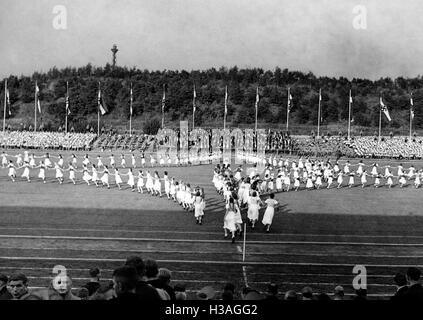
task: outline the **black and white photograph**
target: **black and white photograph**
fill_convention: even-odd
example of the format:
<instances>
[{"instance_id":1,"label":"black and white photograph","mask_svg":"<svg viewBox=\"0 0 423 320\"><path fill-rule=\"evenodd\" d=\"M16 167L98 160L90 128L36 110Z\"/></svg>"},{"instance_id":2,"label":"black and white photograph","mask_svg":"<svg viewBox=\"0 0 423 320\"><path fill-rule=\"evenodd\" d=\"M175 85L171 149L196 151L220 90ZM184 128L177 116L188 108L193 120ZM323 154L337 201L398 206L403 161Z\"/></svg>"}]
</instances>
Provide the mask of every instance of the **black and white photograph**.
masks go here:
<instances>
[{"instance_id":1,"label":"black and white photograph","mask_svg":"<svg viewBox=\"0 0 423 320\"><path fill-rule=\"evenodd\" d=\"M282 0L91 0L0 0L0 100L2 121L0 131L0 300L88 300L157 305L162 320L168 316L194 318L221 316L263 317L263 303L281 304L306 300L325 302L339 300L349 301L422 302L423 294L421 275L423 268L423 214L422 210L423 180L423 2L415 0L306 0L302 1Z\"/></svg>"}]
</instances>

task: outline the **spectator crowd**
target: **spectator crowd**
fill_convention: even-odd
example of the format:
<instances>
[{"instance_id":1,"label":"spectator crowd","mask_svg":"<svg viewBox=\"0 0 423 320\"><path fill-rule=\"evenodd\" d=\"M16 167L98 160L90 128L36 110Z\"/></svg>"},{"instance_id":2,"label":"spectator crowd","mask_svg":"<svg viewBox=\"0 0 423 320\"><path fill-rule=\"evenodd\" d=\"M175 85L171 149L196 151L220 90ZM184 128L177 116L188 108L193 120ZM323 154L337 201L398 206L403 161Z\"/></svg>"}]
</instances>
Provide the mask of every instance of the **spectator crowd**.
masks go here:
<instances>
[{"instance_id":1,"label":"spectator crowd","mask_svg":"<svg viewBox=\"0 0 423 320\"><path fill-rule=\"evenodd\" d=\"M112 280L102 280L101 275L101 270L96 267L88 270L89 281L77 289L72 287L72 280L69 275L53 275L50 282L45 288L31 287L27 276L22 273L16 273L9 276L0 273L0 300L112 300L126 302L155 301L168 300L172 301L183 300L221 300L225 301L238 300L261 300L274 301L316 300L320 301L337 300L353 300L358 301L367 300L367 289L355 289L355 294L348 298L342 286L335 286L332 293L314 292L310 286L306 286L299 292L291 289L281 293L277 284L272 282L268 283L266 292L261 292L251 287L247 286L237 289L233 283L227 282L219 293L213 286L206 286L189 297L184 283L172 284L172 272L166 268L160 268L155 260L150 259L144 260L138 256L129 256L123 265L113 271ZM392 278L397 290L388 298L393 301L423 302L423 288L420 281L421 271L415 267L409 267L406 273L398 273Z\"/></svg>"}]
</instances>

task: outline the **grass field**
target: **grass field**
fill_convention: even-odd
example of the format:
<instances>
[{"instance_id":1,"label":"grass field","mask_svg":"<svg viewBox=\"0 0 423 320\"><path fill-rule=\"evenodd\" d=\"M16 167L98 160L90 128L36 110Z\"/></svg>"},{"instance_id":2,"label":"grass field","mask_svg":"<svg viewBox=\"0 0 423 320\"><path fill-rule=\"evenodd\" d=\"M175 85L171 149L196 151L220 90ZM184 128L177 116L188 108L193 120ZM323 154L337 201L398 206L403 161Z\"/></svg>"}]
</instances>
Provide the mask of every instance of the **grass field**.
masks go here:
<instances>
[{"instance_id":1,"label":"grass field","mask_svg":"<svg viewBox=\"0 0 423 320\"><path fill-rule=\"evenodd\" d=\"M172 283L185 282L188 290L193 291L210 284L220 291L226 281L236 283L238 289L247 284L263 291L270 280L279 283L281 292L291 289L299 290L308 284L317 292L332 292L335 285L342 284L348 294L352 294L353 266L359 264L367 266L368 294L376 299L395 292L392 277L397 271L405 271L407 266L423 266L423 216L421 212L421 189L395 187L391 189L365 187L278 193L275 198L283 204L282 209L276 214L270 235L263 232L261 225L255 230L247 229L245 262L241 238L234 244L223 238L224 201L214 190L211 182L213 165L158 168L160 175L165 169L172 176L205 188L206 200L205 220L202 226L196 225L194 217L169 200L131 192L126 185L125 190L98 188L80 182L76 186L67 181L61 186L54 178L54 170L48 171L48 181L45 185L35 178L30 184L20 179L13 184L8 178L6 169L0 169L0 272L8 273L22 271L30 277L30 286L47 286L53 266L61 264L66 267L76 287L88 281L88 268L96 266L102 269L103 279L110 279L113 269L122 264L128 255L137 255L158 260L160 266L173 270ZM16 154L17 150L8 150L7 154ZM420 168L423 163L415 162L415 167ZM380 164L395 164L391 160ZM35 177L39 170L30 173ZM93 158L99 153L91 152ZM61 152L66 157L71 153Z\"/></svg>"}]
</instances>

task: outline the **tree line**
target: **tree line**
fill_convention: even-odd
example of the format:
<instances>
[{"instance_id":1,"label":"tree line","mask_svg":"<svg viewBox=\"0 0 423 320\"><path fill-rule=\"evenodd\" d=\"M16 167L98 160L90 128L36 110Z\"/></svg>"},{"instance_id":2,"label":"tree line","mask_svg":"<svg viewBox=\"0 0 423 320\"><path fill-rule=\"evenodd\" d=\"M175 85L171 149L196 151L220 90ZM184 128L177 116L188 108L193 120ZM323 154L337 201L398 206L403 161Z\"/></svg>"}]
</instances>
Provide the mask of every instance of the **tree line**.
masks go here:
<instances>
[{"instance_id":1,"label":"tree line","mask_svg":"<svg viewBox=\"0 0 423 320\"><path fill-rule=\"evenodd\" d=\"M69 99L71 111L68 123L83 123L97 115L97 99L99 81L104 101L109 111L104 119L112 118L119 119L125 125L129 117L130 83L133 89L133 117L161 118L163 87L166 92L165 114L167 123L192 119L193 89L194 83L196 90L196 126L222 126L224 110L225 87L228 87L228 109L227 120L232 126L254 124L255 112L256 88L259 87L260 101L258 111L258 122L282 128L286 122L287 100L287 88L290 88L293 106L290 115L290 126L316 124L318 115L319 88L322 90L322 114L323 124L339 123L348 120L349 89L353 95L352 114L354 125L366 127L377 127L379 119L379 96L383 95L383 100L390 112L392 119L391 124L383 117L384 127L396 129L406 129L409 125L410 93L413 93L415 119L413 126L418 129L423 127L423 114L420 110L423 103L423 77L409 78L382 78L378 80L317 77L311 72L306 73L277 67L273 70L264 70L260 68L240 69L236 66L229 68L185 71L171 70L154 71L107 65L99 68L88 64L80 68L70 67L59 69L55 67L44 73L35 72L30 76L18 76L12 75L7 78L12 114L8 118L33 117L33 108L23 108L26 104L33 105L35 80L39 85L42 111L56 125L64 124L65 110L66 82L69 83ZM4 93L4 79L1 83L2 97Z\"/></svg>"}]
</instances>

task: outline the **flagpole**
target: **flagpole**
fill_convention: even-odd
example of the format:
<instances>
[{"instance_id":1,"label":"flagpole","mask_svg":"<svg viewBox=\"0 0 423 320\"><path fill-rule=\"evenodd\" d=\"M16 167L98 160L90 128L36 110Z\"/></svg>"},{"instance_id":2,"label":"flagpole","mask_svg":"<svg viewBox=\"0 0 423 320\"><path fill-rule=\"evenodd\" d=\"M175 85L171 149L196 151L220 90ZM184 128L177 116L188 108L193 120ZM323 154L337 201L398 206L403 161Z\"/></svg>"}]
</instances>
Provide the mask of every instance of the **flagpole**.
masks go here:
<instances>
[{"instance_id":1,"label":"flagpole","mask_svg":"<svg viewBox=\"0 0 423 320\"><path fill-rule=\"evenodd\" d=\"M98 109L97 107L98 111L97 113L98 115L98 136L100 136L100 127L99 129L100 125L100 108L99 104L102 102L98 101ZM100 82L98 82L99 92L100 94Z\"/></svg>"},{"instance_id":2,"label":"flagpole","mask_svg":"<svg viewBox=\"0 0 423 320\"><path fill-rule=\"evenodd\" d=\"M379 120L379 133L378 142L380 142L381 136L381 117L382 119L381 115L382 111L382 107L380 104L379 109L380 109Z\"/></svg>"},{"instance_id":3,"label":"flagpole","mask_svg":"<svg viewBox=\"0 0 423 320\"><path fill-rule=\"evenodd\" d=\"M36 85L35 88L35 98L34 111L35 115L34 122L34 132L36 132L37 124L37 88L36 90L37 86L37 80L35 84Z\"/></svg>"},{"instance_id":4,"label":"flagpole","mask_svg":"<svg viewBox=\"0 0 423 320\"><path fill-rule=\"evenodd\" d=\"M67 89L65 105L65 115L66 113L65 120L65 134L67 134L67 130L68 126L67 124L68 120L68 111L69 95L68 82L67 80L66 85Z\"/></svg>"},{"instance_id":5,"label":"flagpole","mask_svg":"<svg viewBox=\"0 0 423 320\"><path fill-rule=\"evenodd\" d=\"M257 99L258 93L258 88L257 86L256 96L255 111L255 133L257 133L257 126L258 110L258 103Z\"/></svg>"},{"instance_id":6,"label":"flagpole","mask_svg":"<svg viewBox=\"0 0 423 320\"><path fill-rule=\"evenodd\" d=\"M319 89L319 98L318 113L318 122L317 133L317 137L321 136L320 135L320 117L321 109L320 111L321 105L321 89Z\"/></svg>"},{"instance_id":7,"label":"flagpole","mask_svg":"<svg viewBox=\"0 0 423 320\"><path fill-rule=\"evenodd\" d=\"M129 134L131 138L132 120L132 83L131 81L130 87L131 91L130 92L131 95L130 100L130 115L129 130Z\"/></svg>"},{"instance_id":8,"label":"flagpole","mask_svg":"<svg viewBox=\"0 0 423 320\"><path fill-rule=\"evenodd\" d=\"M5 133L6 116L7 100L7 79L5 79L5 93L4 106L4 110L3 127L3 133Z\"/></svg>"},{"instance_id":9,"label":"flagpole","mask_svg":"<svg viewBox=\"0 0 423 320\"><path fill-rule=\"evenodd\" d=\"M224 131L226 128L226 122L227 106L227 85L225 88L225 104L224 108L225 106L224 113Z\"/></svg>"},{"instance_id":10,"label":"flagpole","mask_svg":"<svg viewBox=\"0 0 423 320\"><path fill-rule=\"evenodd\" d=\"M349 92L349 107L348 124L348 140L350 140L350 136L351 124L351 89Z\"/></svg>"},{"instance_id":11,"label":"flagpole","mask_svg":"<svg viewBox=\"0 0 423 320\"><path fill-rule=\"evenodd\" d=\"M162 129L164 129L164 112L165 96L165 84L163 84L163 90L162 105Z\"/></svg>"},{"instance_id":12,"label":"flagpole","mask_svg":"<svg viewBox=\"0 0 423 320\"><path fill-rule=\"evenodd\" d=\"M286 130L288 133L289 119L289 109L290 105L289 107L290 101L289 103L290 95L290 89L288 86L288 90L287 105L287 115L286 126Z\"/></svg>"},{"instance_id":13,"label":"flagpole","mask_svg":"<svg viewBox=\"0 0 423 320\"><path fill-rule=\"evenodd\" d=\"M411 143L412 129L412 114L413 110L412 109L413 107L410 102L410 128L409 137L410 135L409 139ZM412 100L412 93L410 95Z\"/></svg>"}]
</instances>

